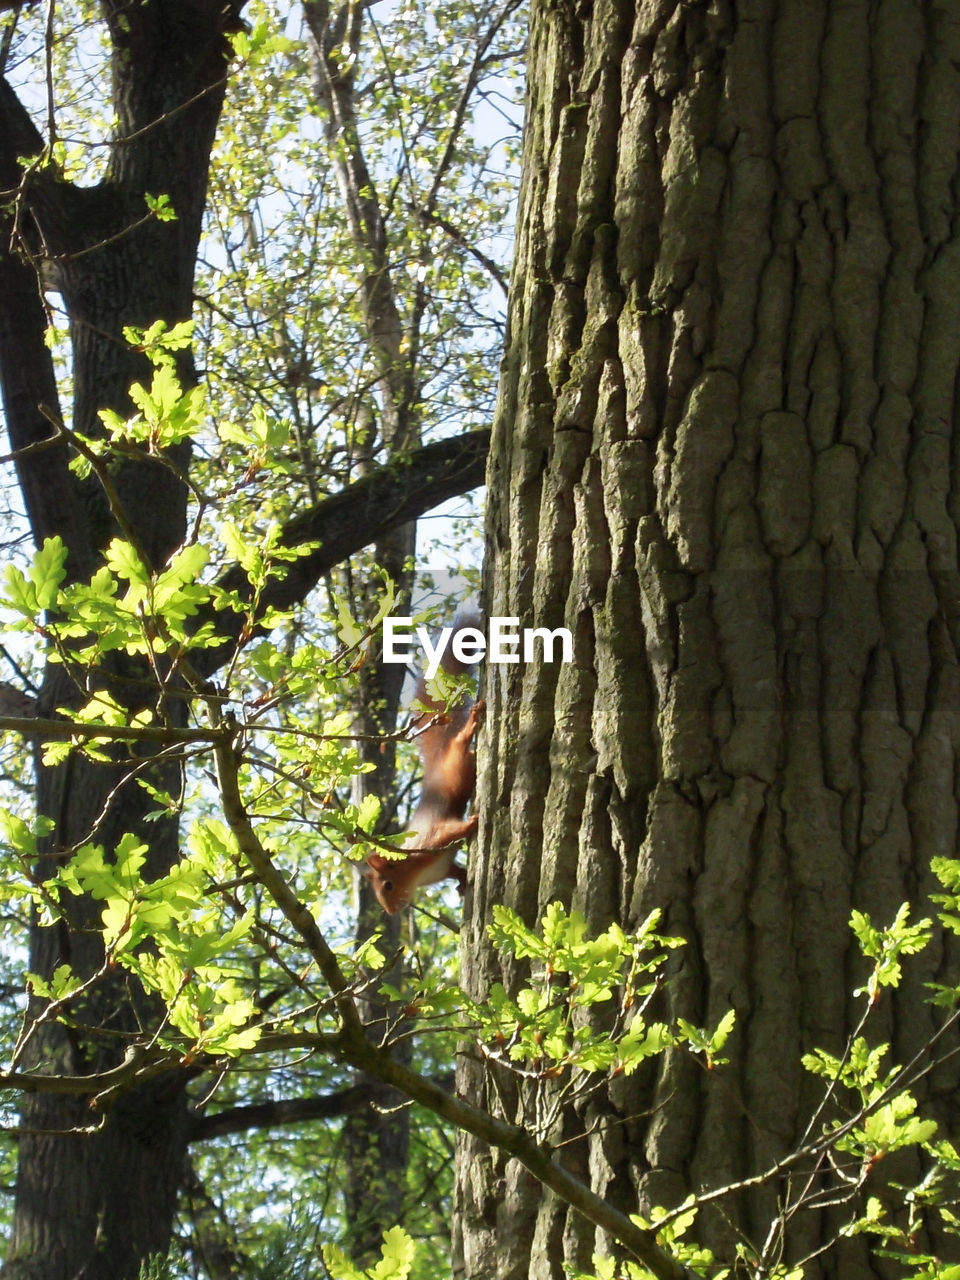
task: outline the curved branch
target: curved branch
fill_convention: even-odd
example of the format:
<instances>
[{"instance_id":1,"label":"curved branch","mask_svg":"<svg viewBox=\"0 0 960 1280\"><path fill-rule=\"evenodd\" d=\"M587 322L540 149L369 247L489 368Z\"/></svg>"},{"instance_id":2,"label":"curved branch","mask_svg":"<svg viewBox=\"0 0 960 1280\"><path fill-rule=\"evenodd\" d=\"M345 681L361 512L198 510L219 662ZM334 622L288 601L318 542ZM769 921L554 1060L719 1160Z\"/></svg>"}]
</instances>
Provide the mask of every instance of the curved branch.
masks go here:
<instances>
[{"instance_id":1,"label":"curved branch","mask_svg":"<svg viewBox=\"0 0 960 1280\"><path fill-rule=\"evenodd\" d=\"M345 1027L340 1036L342 1058L383 1081L452 1124L518 1160L534 1177L601 1230L608 1232L634 1254L658 1280L695 1280L694 1273L672 1258L656 1241L656 1232L639 1226L626 1214L598 1195L580 1178L560 1164L554 1151L536 1142L528 1131L443 1090L432 1081L392 1058L388 1052Z\"/></svg>"}]
</instances>

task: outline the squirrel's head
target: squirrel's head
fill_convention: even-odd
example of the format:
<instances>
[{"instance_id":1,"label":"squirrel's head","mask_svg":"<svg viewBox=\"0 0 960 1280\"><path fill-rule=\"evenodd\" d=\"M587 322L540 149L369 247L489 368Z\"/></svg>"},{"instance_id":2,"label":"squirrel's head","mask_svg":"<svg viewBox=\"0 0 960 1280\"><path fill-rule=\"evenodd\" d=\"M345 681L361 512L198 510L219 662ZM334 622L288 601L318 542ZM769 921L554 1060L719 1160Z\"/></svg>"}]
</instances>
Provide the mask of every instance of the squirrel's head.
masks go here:
<instances>
[{"instance_id":1,"label":"squirrel's head","mask_svg":"<svg viewBox=\"0 0 960 1280\"><path fill-rule=\"evenodd\" d=\"M406 907L410 902L416 882L410 868L397 860L389 860L378 854L371 854L362 873L370 882L376 897L385 912L392 915Z\"/></svg>"}]
</instances>

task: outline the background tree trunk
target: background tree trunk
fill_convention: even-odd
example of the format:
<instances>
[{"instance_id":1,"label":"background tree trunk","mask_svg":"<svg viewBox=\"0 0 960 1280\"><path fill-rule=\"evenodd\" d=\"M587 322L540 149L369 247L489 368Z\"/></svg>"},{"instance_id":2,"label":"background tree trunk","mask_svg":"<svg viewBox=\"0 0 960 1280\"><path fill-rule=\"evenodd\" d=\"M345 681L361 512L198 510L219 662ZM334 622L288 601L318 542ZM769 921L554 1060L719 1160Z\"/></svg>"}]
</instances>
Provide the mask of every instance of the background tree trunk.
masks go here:
<instances>
[{"instance_id":1,"label":"background tree trunk","mask_svg":"<svg viewBox=\"0 0 960 1280\"><path fill-rule=\"evenodd\" d=\"M97 188L76 189L43 169L22 189L19 221L24 251L52 258L71 324L74 388L73 427L88 434L98 434L97 410L107 406L126 416L134 410L127 393L133 379L149 379L150 367L123 338L123 326L180 321L191 315L193 274L206 188L208 160L221 107L229 51L224 33L236 23L238 3L149 0L142 5L104 4L114 50L113 92L118 138L103 182ZM3 1276L16 1280L64 1280L126 1280L152 1252L165 1252L183 1174L187 1135L184 1080L178 1076L129 1091L104 1117L85 1099L28 1094L23 1102L14 1228ZM92 838L111 852L123 831L137 832L149 847L148 874L161 875L178 856L176 821L143 822L154 803L134 782L118 788L133 761L101 766L79 756L52 770L38 763L38 812L55 820L40 871L53 875L65 852ZM19 287L0 301L4 402L13 447L22 448L51 432L39 405L55 410L55 384L42 333L39 290L35 279L31 301L23 264L8 256L2 276ZM22 1063L76 1075L115 1066L143 1022L134 985L111 976L74 1012L82 1030L44 1021L27 1040ZM69 539L71 576L87 575L118 527L96 478L81 482L48 452L23 461L21 471L35 542L57 533ZM121 504L153 566L160 565L185 536L186 489L171 469L152 461L125 462L114 477ZM66 961L82 976L97 972L103 961L101 938L83 927L98 921L102 906L82 899L65 923L32 929L30 969L46 976ZM18 156L39 152L39 138L11 90L2 87L0 161L12 189ZM40 715L53 715L58 705L81 705L89 694L64 665L48 669L39 703ZM125 705L142 706L151 696L147 665L120 656L109 670L119 680L110 692ZM169 195L177 222L146 220L145 195ZM179 768L167 762L146 774L155 786L179 794ZM183 705L167 707L170 723L182 723ZM193 367L184 360L179 375L189 385ZM7 380L20 362L22 386Z\"/></svg>"},{"instance_id":2,"label":"background tree trunk","mask_svg":"<svg viewBox=\"0 0 960 1280\"><path fill-rule=\"evenodd\" d=\"M359 474L369 471L379 433L389 460L399 459L422 442L419 427L420 382L417 367L420 313L402 319L392 276L390 241L377 187L367 165L356 119L356 81L365 11L348 3L332 11L326 1L306 0L303 6L307 27L314 97L323 114L331 161L352 238L366 263L363 280L364 326L378 376L376 414L364 410L361 417L366 429L358 434L354 464ZM410 1146L410 1112L395 1090L358 1069L353 1082L369 1089L369 1101L345 1115L343 1133L346 1242L356 1264L367 1268L379 1261L384 1232L404 1219ZM376 766L373 772L354 779L354 800L360 804L365 794L374 793L382 803L381 833L396 831L396 752L394 742L381 740L397 729L405 668L383 663L378 650L363 670L359 684L355 722L363 760ZM403 964L399 949L405 917L385 917L368 881L356 871L357 901L356 939L360 944L380 929L385 955L396 957L381 979L402 986ZM373 544L371 561L387 573L396 587L399 614L409 612L416 547L416 522L401 525ZM400 1017L396 1002L383 997L371 976L370 987L358 1004L373 1041ZM360 585L355 601L361 614L380 583L376 579ZM409 1064L412 1046L408 1040L397 1049L398 1057ZM355 57L343 59L343 47L349 47Z\"/></svg>"},{"instance_id":3,"label":"background tree trunk","mask_svg":"<svg viewBox=\"0 0 960 1280\"><path fill-rule=\"evenodd\" d=\"M353 1082L369 1090L368 1101L345 1114L343 1129L345 1221L347 1246L357 1266L371 1267L379 1260L385 1231L403 1220L410 1147L410 1110L396 1090L362 1071L353 1072ZM353 785L357 804L368 794L377 794L382 806L381 830L386 835L396 830L397 775L395 742L383 738L397 729L405 667L383 663L378 650L362 669L355 719L362 758L375 764L374 772L357 776ZM404 915L385 916L368 882L357 870L357 914L355 937L359 945L379 930L384 954L394 959L375 982L371 970L369 987L357 1002L373 1042L383 1037L386 1027L396 1025L401 1015L395 1003L379 993L380 980L400 987L403 981L402 930L407 921ZM409 564L415 551L416 525L404 525L375 547L374 562L384 568L398 586L402 603L410 599ZM410 1040L398 1048L399 1059L410 1064Z\"/></svg>"},{"instance_id":4,"label":"background tree trunk","mask_svg":"<svg viewBox=\"0 0 960 1280\"><path fill-rule=\"evenodd\" d=\"M664 930L687 938L667 993L670 1011L713 1027L730 1006L738 1013L729 1066L709 1076L677 1053L655 1075L618 1081L548 1138L568 1141L559 1155L623 1210L634 1211L759 1171L793 1148L823 1087L800 1068L801 1051L841 1049L862 1007L849 994L863 974L847 922L854 905L886 923L904 898L924 906L930 856L955 852L958 822L958 452L953 431L960 338L960 257L955 216L960 106L960 31L953 6L888 3L599 3L534 5L521 207L511 324L489 470L489 612L574 630L574 664L487 668L490 730L481 736L480 829L463 965L479 998L501 972L484 936L492 902L505 901L530 922L556 897L583 910L594 930L613 920L632 927L660 905ZM596 1240L580 1218L538 1190L521 1168L463 1138L458 1162L462 1265L468 1277L558 1277L564 1260L586 1267ZM937 1022L922 990L948 960L942 945L920 957L873 1015L871 1035L903 1063L928 1040ZM773 1183L700 1219L697 1233L729 1262L738 1238L761 1246L785 1186ZM859 1239L839 1244L804 1273L852 1280L882 1274ZM459 1076L465 1095L522 1115L525 1097L508 1078L492 1089L480 1064L465 1062ZM832 1237L838 1219L808 1211L789 1225L788 1256L800 1256ZM936 1115L955 1121L956 1063L924 1082Z\"/></svg>"}]
</instances>

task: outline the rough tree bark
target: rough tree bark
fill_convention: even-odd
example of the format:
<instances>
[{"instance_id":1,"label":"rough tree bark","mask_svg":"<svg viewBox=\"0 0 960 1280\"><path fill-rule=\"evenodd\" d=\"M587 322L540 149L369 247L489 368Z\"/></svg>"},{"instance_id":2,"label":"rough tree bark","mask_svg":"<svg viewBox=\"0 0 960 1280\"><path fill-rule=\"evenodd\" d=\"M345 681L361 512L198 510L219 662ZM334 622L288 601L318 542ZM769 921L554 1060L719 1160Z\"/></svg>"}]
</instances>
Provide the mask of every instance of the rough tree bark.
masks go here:
<instances>
[{"instance_id":1,"label":"rough tree bark","mask_svg":"<svg viewBox=\"0 0 960 1280\"><path fill-rule=\"evenodd\" d=\"M529 62L528 115L510 333L488 472L489 611L575 632L575 663L488 669L489 731L481 738L480 831L471 905L464 926L465 968L479 997L501 972L482 933L494 902L505 901L531 922L556 897L583 909L592 927L636 925L654 905L688 942L666 996L672 1011L713 1026L730 1006L739 1015L728 1067L712 1079L677 1054L653 1077L618 1082L548 1138L570 1140L558 1156L628 1212L756 1172L792 1149L821 1087L799 1067L802 1050L840 1050L857 1017L850 991L862 976L847 923L853 905L884 921L930 888L929 857L955 851L958 829L958 450L954 425L960 341L960 254L955 215L960 133L960 26L952 3L600 1L587 5L534 3ZM522 1172L466 1139L459 1150L460 1266L469 1277L561 1277L563 1261L588 1265L595 1234ZM910 967L902 986L876 1013L872 1034L904 1062L928 1040L936 1020L922 989L948 962L941 946ZM698 1232L728 1261L739 1237L762 1244L784 1185L768 1185L701 1219ZM804 1274L859 1280L882 1273L859 1239L833 1248ZM523 1111L523 1093L465 1061L458 1086L468 1098ZM831 1237L837 1220L809 1211L789 1224L787 1254L799 1256ZM935 1113L956 1125L956 1062L925 1081Z\"/></svg>"}]
</instances>

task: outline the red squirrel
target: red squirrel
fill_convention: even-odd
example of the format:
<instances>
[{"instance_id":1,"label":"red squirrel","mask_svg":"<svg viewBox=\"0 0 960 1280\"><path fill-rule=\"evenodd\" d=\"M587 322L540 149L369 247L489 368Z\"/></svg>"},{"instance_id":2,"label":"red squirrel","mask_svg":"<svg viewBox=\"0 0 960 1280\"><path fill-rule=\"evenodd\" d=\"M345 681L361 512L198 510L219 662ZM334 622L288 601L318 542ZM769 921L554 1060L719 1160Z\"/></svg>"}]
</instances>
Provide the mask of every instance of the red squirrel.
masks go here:
<instances>
[{"instance_id":1,"label":"red squirrel","mask_svg":"<svg viewBox=\"0 0 960 1280\"><path fill-rule=\"evenodd\" d=\"M415 699L428 709L414 723L424 773L420 795L409 825L411 832L403 847L411 852L401 859L389 859L377 853L368 856L364 874L370 881L378 901L387 914L394 914L407 906L420 886L436 883L446 878L456 878L461 894L465 889L466 871L454 861L459 845L475 833L478 822L477 814L464 819L464 812L472 797L477 767L471 746L485 703L467 698L444 714L444 702L428 694L423 672L419 674ZM455 657L448 645L439 664L449 675L468 671L471 665ZM455 627L458 632L473 623L459 619Z\"/></svg>"}]
</instances>

